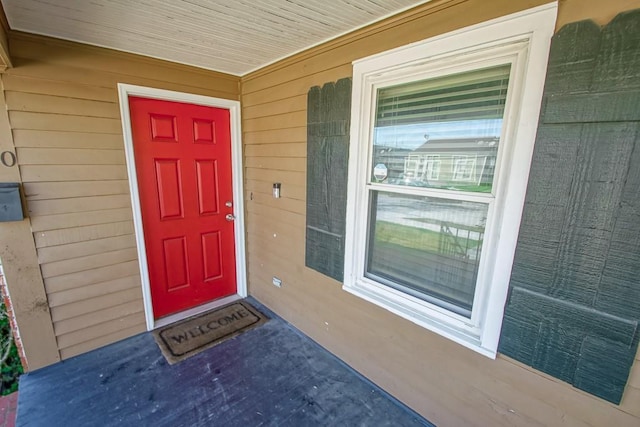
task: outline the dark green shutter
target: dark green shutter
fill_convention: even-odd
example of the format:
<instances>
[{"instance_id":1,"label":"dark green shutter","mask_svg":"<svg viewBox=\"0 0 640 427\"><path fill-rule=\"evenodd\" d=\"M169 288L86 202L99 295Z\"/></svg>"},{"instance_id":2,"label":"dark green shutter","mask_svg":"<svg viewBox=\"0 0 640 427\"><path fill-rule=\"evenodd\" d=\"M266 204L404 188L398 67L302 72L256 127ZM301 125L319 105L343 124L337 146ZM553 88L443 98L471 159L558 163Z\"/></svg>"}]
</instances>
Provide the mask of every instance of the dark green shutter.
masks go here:
<instances>
[{"instance_id":1,"label":"dark green shutter","mask_svg":"<svg viewBox=\"0 0 640 427\"><path fill-rule=\"evenodd\" d=\"M308 92L307 150L306 255L305 253L306 266L342 282L344 273L344 250L349 138L351 98L351 79L342 79L335 83L328 83L321 87L313 87Z\"/></svg>"},{"instance_id":2,"label":"dark green shutter","mask_svg":"<svg viewBox=\"0 0 640 427\"><path fill-rule=\"evenodd\" d=\"M553 39L541 115L523 216L511 280L499 351L531 366L572 384L576 387L614 403L620 403L638 345L640 313L640 10L621 14L603 29L591 21L573 23L562 28Z\"/></svg>"}]
</instances>

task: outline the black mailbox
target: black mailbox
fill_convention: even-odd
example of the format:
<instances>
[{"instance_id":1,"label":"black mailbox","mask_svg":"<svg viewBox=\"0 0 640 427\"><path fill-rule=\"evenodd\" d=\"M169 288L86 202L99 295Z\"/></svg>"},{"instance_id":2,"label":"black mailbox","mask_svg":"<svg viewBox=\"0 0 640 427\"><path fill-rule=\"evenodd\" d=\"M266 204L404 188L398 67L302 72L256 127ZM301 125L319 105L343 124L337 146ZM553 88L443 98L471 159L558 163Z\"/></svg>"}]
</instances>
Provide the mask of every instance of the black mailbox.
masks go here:
<instances>
[{"instance_id":1,"label":"black mailbox","mask_svg":"<svg viewBox=\"0 0 640 427\"><path fill-rule=\"evenodd\" d=\"M24 218L20 194L20 187L19 183L0 183L0 222L15 221L20 221Z\"/></svg>"}]
</instances>

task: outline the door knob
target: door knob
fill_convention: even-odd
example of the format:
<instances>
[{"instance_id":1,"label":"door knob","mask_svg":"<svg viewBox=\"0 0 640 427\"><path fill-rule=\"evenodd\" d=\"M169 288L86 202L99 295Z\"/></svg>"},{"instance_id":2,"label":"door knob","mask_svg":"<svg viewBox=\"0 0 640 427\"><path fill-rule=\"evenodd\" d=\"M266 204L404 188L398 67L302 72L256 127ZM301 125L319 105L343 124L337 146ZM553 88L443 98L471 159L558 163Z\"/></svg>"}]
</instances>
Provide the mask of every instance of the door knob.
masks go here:
<instances>
[{"instance_id":1,"label":"door knob","mask_svg":"<svg viewBox=\"0 0 640 427\"><path fill-rule=\"evenodd\" d=\"M225 218L227 221L231 221L235 220L235 216L232 214L227 214Z\"/></svg>"}]
</instances>

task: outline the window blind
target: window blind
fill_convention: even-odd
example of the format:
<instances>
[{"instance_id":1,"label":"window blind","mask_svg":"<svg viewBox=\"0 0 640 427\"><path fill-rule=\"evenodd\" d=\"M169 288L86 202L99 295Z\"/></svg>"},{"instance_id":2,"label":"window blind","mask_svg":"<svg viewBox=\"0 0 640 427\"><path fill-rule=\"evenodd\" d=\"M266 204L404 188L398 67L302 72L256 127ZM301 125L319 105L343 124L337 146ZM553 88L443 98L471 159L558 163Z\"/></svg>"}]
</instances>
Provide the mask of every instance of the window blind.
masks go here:
<instances>
[{"instance_id":1,"label":"window blind","mask_svg":"<svg viewBox=\"0 0 640 427\"><path fill-rule=\"evenodd\" d=\"M494 67L432 79L378 89L376 112L376 127L432 122L476 120L481 119L502 119L504 112L511 64Z\"/></svg>"}]
</instances>

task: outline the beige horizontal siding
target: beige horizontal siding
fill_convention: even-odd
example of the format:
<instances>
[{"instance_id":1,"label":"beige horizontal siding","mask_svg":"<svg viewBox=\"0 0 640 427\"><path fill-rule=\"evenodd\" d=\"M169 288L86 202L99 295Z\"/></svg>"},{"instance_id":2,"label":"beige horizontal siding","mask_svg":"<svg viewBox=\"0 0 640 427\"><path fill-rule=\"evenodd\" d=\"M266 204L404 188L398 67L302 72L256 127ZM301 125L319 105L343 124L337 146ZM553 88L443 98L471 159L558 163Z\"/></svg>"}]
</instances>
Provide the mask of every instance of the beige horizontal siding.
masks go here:
<instances>
[{"instance_id":1,"label":"beige horizontal siding","mask_svg":"<svg viewBox=\"0 0 640 427\"><path fill-rule=\"evenodd\" d=\"M255 157L247 158L245 165L248 168L253 168L277 170L302 172L306 171L306 158L292 158L283 156L281 157Z\"/></svg>"},{"instance_id":2,"label":"beige horizontal siding","mask_svg":"<svg viewBox=\"0 0 640 427\"><path fill-rule=\"evenodd\" d=\"M136 312L122 316L110 314L104 314L100 313L98 318L99 322L83 328L83 329L70 332L57 334L58 344L61 352L65 349L86 341L91 341L99 339L104 336L115 333L123 329L138 327L138 332L144 331L142 327L145 321L143 312L140 310Z\"/></svg>"},{"instance_id":3,"label":"beige horizontal siding","mask_svg":"<svg viewBox=\"0 0 640 427\"><path fill-rule=\"evenodd\" d=\"M21 169L24 182L45 182L68 181L99 181L122 180L127 178L127 173L126 166L122 165L24 165Z\"/></svg>"},{"instance_id":4,"label":"beige horizontal siding","mask_svg":"<svg viewBox=\"0 0 640 427\"><path fill-rule=\"evenodd\" d=\"M64 329L68 331L80 329L84 323L77 321L79 316L90 315L95 312L95 307L101 307L106 305L111 309L115 309L119 306L125 304L134 304L133 307L139 310L139 301L141 297L140 288L137 286L135 287L117 291L113 291L107 294L85 299L75 302L66 304L58 305L52 308L51 312L52 318L56 325L56 330L60 330ZM67 321L66 326L61 326L63 321Z\"/></svg>"},{"instance_id":5,"label":"beige horizontal siding","mask_svg":"<svg viewBox=\"0 0 640 427\"><path fill-rule=\"evenodd\" d=\"M291 184L292 185L297 185L306 182L306 172L268 169L246 168L245 171L245 178L248 180L260 180L270 182L281 182L283 186Z\"/></svg>"},{"instance_id":6,"label":"beige horizontal siding","mask_svg":"<svg viewBox=\"0 0 640 427\"><path fill-rule=\"evenodd\" d=\"M253 144L286 143L302 143L306 141L306 120L305 122L305 126L300 126L300 123L296 123L297 127L291 127L284 129L279 129L267 131L259 131L249 132L243 131L243 143L248 146Z\"/></svg>"},{"instance_id":7,"label":"beige horizontal siding","mask_svg":"<svg viewBox=\"0 0 640 427\"><path fill-rule=\"evenodd\" d=\"M129 234L120 236L96 239L63 245L40 248L38 252L38 259L41 264L73 259L80 257L103 253L136 246L135 235Z\"/></svg>"},{"instance_id":8,"label":"beige horizontal siding","mask_svg":"<svg viewBox=\"0 0 640 427\"><path fill-rule=\"evenodd\" d=\"M83 212L95 210L123 208L130 208L131 204L131 200L129 194L120 194L118 195L92 196L67 199L33 200L29 201L29 212L33 215L47 215L68 213L77 212Z\"/></svg>"},{"instance_id":9,"label":"beige horizontal siding","mask_svg":"<svg viewBox=\"0 0 640 427\"><path fill-rule=\"evenodd\" d=\"M635 389L640 390L640 363L636 363L633 368L630 375L628 383L628 387L634 388ZM640 357L640 353L639 351L638 357ZM640 359L637 358L636 360L640 360Z\"/></svg>"},{"instance_id":10,"label":"beige horizontal siding","mask_svg":"<svg viewBox=\"0 0 640 427\"><path fill-rule=\"evenodd\" d=\"M244 131L248 132L283 129L288 129L292 122L300 123L301 121L306 120L307 115L305 111L294 111L294 112L279 114L266 117L261 117L250 119L245 119L243 122L243 127Z\"/></svg>"},{"instance_id":11,"label":"beige horizontal siding","mask_svg":"<svg viewBox=\"0 0 640 427\"><path fill-rule=\"evenodd\" d=\"M74 148L81 147L84 149L101 149L122 150L123 144L122 136L119 134L104 134L84 132L76 132L28 130L13 130L13 136L16 147L45 148Z\"/></svg>"},{"instance_id":12,"label":"beige horizontal siding","mask_svg":"<svg viewBox=\"0 0 640 427\"><path fill-rule=\"evenodd\" d=\"M140 277L138 273L133 275L85 286L79 288L75 288L67 291L53 292L48 294L49 303L50 307L55 307L67 304L78 303L91 298L106 296L121 291L140 288Z\"/></svg>"},{"instance_id":13,"label":"beige horizontal siding","mask_svg":"<svg viewBox=\"0 0 640 427\"><path fill-rule=\"evenodd\" d=\"M133 234L134 230L133 222L130 220L112 223L102 224L59 230L52 230L34 233L34 237L36 244L36 248L50 247L78 242L83 242L110 237Z\"/></svg>"},{"instance_id":14,"label":"beige horizontal siding","mask_svg":"<svg viewBox=\"0 0 640 427\"><path fill-rule=\"evenodd\" d=\"M245 145L245 156L247 157L247 161L255 157L268 157L272 156L274 152L283 157L301 157L306 159L306 145L301 141L290 143L281 143L261 144Z\"/></svg>"},{"instance_id":15,"label":"beige horizontal siding","mask_svg":"<svg viewBox=\"0 0 640 427\"><path fill-rule=\"evenodd\" d=\"M47 80L40 78L34 78L8 74L3 79L4 87L6 91L16 92L25 94L48 95L57 96L79 100L103 101L117 103L119 95L110 88L93 86L86 84L53 80Z\"/></svg>"},{"instance_id":16,"label":"beige horizontal siding","mask_svg":"<svg viewBox=\"0 0 640 427\"><path fill-rule=\"evenodd\" d=\"M131 208L122 208L120 209L109 209L96 211L61 214L52 215L32 216L32 229L37 232L42 231L55 230L85 226L91 225L112 223L131 219Z\"/></svg>"},{"instance_id":17,"label":"beige horizontal siding","mask_svg":"<svg viewBox=\"0 0 640 427\"><path fill-rule=\"evenodd\" d=\"M42 273L44 279L95 269L100 267L109 266L134 260L133 261L137 260L137 249L134 247L124 249L100 253L100 254L84 256L66 260L40 264Z\"/></svg>"},{"instance_id":18,"label":"beige horizontal siding","mask_svg":"<svg viewBox=\"0 0 640 427\"><path fill-rule=\"evenodd\" d=\"M92 47L87 45L75 44L69 49L71 44L60 40L48 39L44 43L41 37L24 34L20 37L12 37L11 42L11 57L29 60L41 61L54 66L63 66L76 68L97 74L101 73L110 74L114 80L101 81L100 85L108 84L108 88L113 81L135 79L179 84L184 90L193 87L192 91L215 90L227 93L227 98L237 97L239 89L237 77L230 75L147 58L136 55ZM62 50L68 54L61 54Z\"/></svg>"},{"instance_id":19,"label":"beige horizontal siding","mask_svg":"<svg viewBox=\"0 0 640 427\"><path fill-rule=\"evenodd\" d=\"M87 328L117 320L131 315L138 314L143 310L140 303L141 299L140 291L136 292L125 291L120 295L116 295L112 294L108 297L103 297L100 301L96 301L96 306L100 307L109 302L109 308L98 310L85 311L85 307L90 306L91 300L84 300L82 304L69 307L66 313L62 310L66 307L56 308L52 309L52 317L54 320L54 330L58 336L75 333L81 331L86 333ZM74 316L69 319L63 319L64 314L71 314ZM121 301L126 297L127 301Z\"/></svg>"},{"instance_id":20,"label":"beige horizontal siding","mask_svg":"<svg viewBox=\"0 0 640 427\"><path fill-rule=\"evenodd\" d=\"M413 10L284 60L244 77L242 81L243 135L245 158L245 175L248 278L251 294L379 385L438 425L447 426L594 426L598 425L637 426L640 422L640 362L635 364L621 406L616 406L578 390L563 382L502 356L494 361L475 353L342 290L341 284L305 267L306 159L306 94L311 87L351 76L352 61L370 55L545 2L533 1L435 0ZM282 182L282 199L274 199L271 194L272 182ZM282 289L271 285L273 275L283 280Z\"/></svg>"},{"instance_id":21,"label":"beige horizontal siding","mask_svg":"<svg viewBox=\"0 0 640 427\"><path fill-rule=\"evenodd\" d=\"M139 324L131 327L127 327L117 330L116 332L103 334L96 338L85 338L78 340L80 343L69 347L60 348L60 356L62 360L70 358L87 352L138 334L141 332Z\"/></svg>"},{"instance_id":22,"label":"beige horizontal siding","mask_svg":"<svg viewBox=\"0 0 640 427\"><path fill-rule=\"evenodd\" d=\"M245 184L245 190L249 193L247 198L256 197L260 195L272 197L272 183L268 181L251 180L247 180ZM305 201L306 199L306 185L299 185L289 184L286 189L286 193L281 193L283 198L293 199Z\"/></svg>"},{"instance_id":23,"label":"beige horizontal siding","mask_svg":"<svg viewBox=\"0 0 640 427\"><path fill-rule=\"evenodd\" d=\"M276 101L263 104L259 104L249 107L243 109L243 118L248 120L263 117L268 117L269 115L286 114L293 112L300 111L306 112L307 98L303 95L298 95L288 98L280 99Z\"/></svg>"},{"instance_id":24,"label":"beige horizontal siding","mask_svg":"<svg viewBox=\"0 0 640 427\"><path fill-rule=\"evenodd\" d=\"M104 150L95 148L85 149L70 149L48 148L36 147L38 148L17 148L17 155L20 159L21 165L49 165L53 164L60 165L126 165L125 158L123 151L118 150Z\"/></svg>"},{"instance_id":25,"label":"beige horizontal siding","mask_svg":"<svg viewBox=\"0 0 640 427\"><path fill-rule=\"evenodd\" d=\"M117 82L239 100L239 78L122 53L37 36L15 33L11 39L11 52L15 59L14 67L1 76L5 98L36 247L60 355L64 359L140 332L146 329L123 138Z\"/></svg>"},{"instance_id":26,"label":"beige horizontal siding","mask_svg":"<svg viewBox=\"0 0 640 427\"><path fill-rule=\"evenodd\" d=\"M66 95L59 95L55 96L30 93L19 92L7 90L5 94L7 104L12 106L12 110L18 111L57 114L87 117L93 117L112 118L119 119L120 115L117 101L108 101L81 99L71 98Z\"/></svg>"},{"instance_id":27,"label":"beige horizontal siding","mask_svg":"<svg viewBox=\"0 0 640 427\"><path fill-rule=\"evenodd\" d=\"M136 260L132 260L116 264L102 267L96 267L90 270L60 275L45 279L45 286L48 293L58 292L83 287L89 285L120 278L135 275L138 271L138 264Z\"/></svg>"},{"instance_id":28,"label":"beige horizontal siding","mask_svg":"<svg viewBox=\"0 0 640 427\"><path fill-rule=\"evenodd\" d=\"M78 116L59 114L18 111L9 111L9 117L13 129L62 131L81 132L106 133L118 134L121 130L121 124L119 120L111 118Z\"/></svg>"},{"instance_id":29,"label":"beige horizontal siding","mask_svg":"<svg viewBox=\"0 0 640 427\"><path fill-rule=\"evenodd\" d=\"M102 182L88 181L58 182L30 182L24 184L25 195L29 201L37 200L68 199L87 196L120 195L124 194L129 195L129 185L127 180L111 180Z\"/></svg>"},{"instance_id":30,"label":"beige horizontal siding","mask_svg":"<svg viewBox=\"0 0 640 427\"><path fill-rule=\"evenodd\" d=\"M323 69L315 73L293 74L283 75L281 79L262 85L253 80L252 75L247 76L243 83L242 100L246 102L248 106L254 106L260 104L268 104L288 98L299 96L306 93L309 88L308 81L314 81L318 85L337 80L351 74L351 60L358 58L354 56L355 52L345 48L345 52L330 53L331 62L338 65L330 69L323 68L328 64L317 64ZM274 75L279 72L275 71Z\"/></svg>"}]
</instances>

